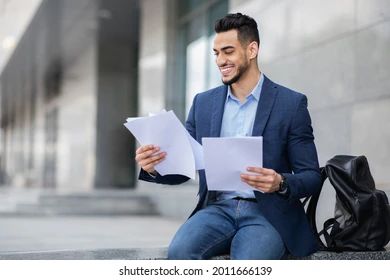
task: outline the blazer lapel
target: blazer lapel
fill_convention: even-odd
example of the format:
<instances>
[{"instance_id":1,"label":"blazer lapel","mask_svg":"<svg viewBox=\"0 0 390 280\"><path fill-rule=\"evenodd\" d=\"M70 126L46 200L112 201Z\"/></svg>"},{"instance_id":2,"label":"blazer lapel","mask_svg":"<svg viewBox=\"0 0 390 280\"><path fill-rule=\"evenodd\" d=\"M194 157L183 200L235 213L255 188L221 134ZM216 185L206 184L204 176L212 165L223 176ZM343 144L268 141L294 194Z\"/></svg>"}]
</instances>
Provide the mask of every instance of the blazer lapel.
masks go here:
<instances>
[{"instance_id":1,"label":"blazer lapel","mask_svg":"<svg viewBox=\"0 0 390 280\"><path fill-rule=\"evenodd\" d=\"M219 87L216 91L212 93L212 109L211 120L210 133L210 137L219 137L220 135L221 128L224 109L227 92L227 86L221 86L223 87Z\"/></svg>"},{"instance_id":2,"label":"blazer lapel","mask_svg":"<svg viewBox=\"0 0 390 280\"><path fill-rule=\"evenodd\" d=\"M252 136L262 136L265 127L272 109L277 93L277 86L270 80L264 75L264 80L261 94L256 113L254 125L252 133Z\"/></svg>"}]
</instances>

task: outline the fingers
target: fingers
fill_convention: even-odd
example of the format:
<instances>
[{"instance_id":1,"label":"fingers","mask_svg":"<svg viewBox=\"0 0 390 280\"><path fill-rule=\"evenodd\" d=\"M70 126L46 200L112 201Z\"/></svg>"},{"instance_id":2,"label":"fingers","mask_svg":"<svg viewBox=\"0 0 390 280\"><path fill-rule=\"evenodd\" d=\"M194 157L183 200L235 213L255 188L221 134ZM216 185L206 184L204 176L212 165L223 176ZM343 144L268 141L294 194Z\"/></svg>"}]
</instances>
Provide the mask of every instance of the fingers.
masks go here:
<instances>
[{"instance_id":1,"label":"fingers","mask_svg":"<svg viewBox=\"0 0 390 280\"><path fill-rule=\"evenodd\" d=\"M154 145L146 145L140 147L136 150L136 154L135 158L136 162L140 165L141 168L148 172L152 173L155 171L154 167L164 159L166 155L166 152L159 152L160 148Z\"/></svg>"},{"instance_id":2,"label":"fingers","mask_svg":"<svg viewBox=\"0 0 390 280\"><path fill-rule=\"evenodd\" d=\"M259 167L249 167L248 166L247 171L261 174L266 175L274 175L278 174L272 169L270 169Z\"/></svg>"},{"instance_id":3,"label":"fingers","mask_svg":"<svg viewBox=\"0 0 390 280\"><path fill-rule=\"evenodd\" d=\"M266 184L273 183L274 181L274 177L272 176L257 175L247 174L241 174L241 179L243 179L247 181L252 181L260 183L264 183Z\"/></svg>"},{"instance_id":4,"label":"fingers","mask_svg":"<svg viewBox=\"0 0 390 280\"><path fill-rule=\"evenodd\" d=\"M163 156L147 163L145 165L141 165L144 170L148 172L152 173L156 170L155 169L154 167L159 163L164 160L165 156L166 155L163 155ZM165 153L161 153L163 154Z\"/></svg>"},{"instance_id":5,"label":"fingers","mask_svg":"<svg viewBox=\"0 0 390 280\"><path fill-rule=\"evenodd\" d=\"M166 154L165 152L161 152L151 156L150 156L139 161L139 164L143 167L150 165L150 164L155 165L160 161L166 156Z\"/></svg>"},{"instance_id":6,"label":"fingers","mask_svg":"<svg viewBox=\"0 0 390 280\"><path fill-rule=\"evenodd\" d=\"M146 145L148 146L143 146L137 149L136 154L135 160L138 162L139 162L145 159L158 152L160 149L159 147L152 145Z\"/></svg>"},{"instance_id":7,"label":"fingers","mask_svg":"<svg viewBox=\"0 0 390 280\"><path fill-rule=\"evenodd\" d=\"M255 188L256 189L260 190L261 192L268 193L274 192L278 189L271 183L265 183L259 182L259 181L242 179L242 181L246 183L250 186Z\"/></svg>"},{"instance_id":8,"label":"fingers","mask_svg":"<svg viewBox=\"0 0 390 280\"><path fill-rule=\"evenodd\" d=\"M260 181L248 179L241 177L241 180L245 183L257 189L262 191L263 192L272 192L273 190L273 184L268 180L264 181Z\"/></svg>"},{"instance_id":9,"label":"fingers","mask_svg":"<svg viewBox=\"0 0 390 280\"><path fill-rule=\"evenodd\" d=\"M246 183L250 186L263 192L268 193L266 192L271 192L272 186L269 184L264 183L260 183L256 181L244 181L244 180L242 181Z\"/></svg>"},{"instance_id":10,"label":"fingers","mask_svg":"<svg viewBox=\"0 0 390 280\"><path fill-rule=\"evenodd\" d=\"M144 152L158 148L160 148L156 146L151 144L152 145L147 145L139 147L136 151L136 155L144 153Z\"/></svg>"},{"instance_id":11,"label":"fingers","mask_svg":"<svg viewBox=\"0 0 390 280\"><path fill-rule=\"evenodd\" d=\"M273 192L278 190L279 186L278 176L279 176L277 172L271 169L269 169L258 167L249 167L248 166L247 171L252 172L251 174L243 173L240 176L242 181L255 188L263 192ZM252 174L255 173L257 174Z\"/></svg>"}]
</instances>

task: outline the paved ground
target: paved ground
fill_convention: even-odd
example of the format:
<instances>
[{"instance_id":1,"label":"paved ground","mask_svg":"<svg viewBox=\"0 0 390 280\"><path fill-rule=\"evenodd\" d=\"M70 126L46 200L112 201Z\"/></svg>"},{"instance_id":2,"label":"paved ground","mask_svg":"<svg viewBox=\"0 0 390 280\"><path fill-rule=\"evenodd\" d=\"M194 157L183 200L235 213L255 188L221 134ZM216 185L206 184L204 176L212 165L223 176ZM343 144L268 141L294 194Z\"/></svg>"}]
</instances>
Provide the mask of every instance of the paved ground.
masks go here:
<instances>
[{"instance_id":1,"label":"paved ground","mask_svg":"<svg viewBox=\"0 0 390 280\"><path fill-rule=\"evenodd\" d=\"M87 249L120 248L138 248L163 247L168 245L170 240L182 222L181 221L153 216L69 216L43 217L0 217L0 253L9 252L32 251Z\"/></svg>"}]
</instances>

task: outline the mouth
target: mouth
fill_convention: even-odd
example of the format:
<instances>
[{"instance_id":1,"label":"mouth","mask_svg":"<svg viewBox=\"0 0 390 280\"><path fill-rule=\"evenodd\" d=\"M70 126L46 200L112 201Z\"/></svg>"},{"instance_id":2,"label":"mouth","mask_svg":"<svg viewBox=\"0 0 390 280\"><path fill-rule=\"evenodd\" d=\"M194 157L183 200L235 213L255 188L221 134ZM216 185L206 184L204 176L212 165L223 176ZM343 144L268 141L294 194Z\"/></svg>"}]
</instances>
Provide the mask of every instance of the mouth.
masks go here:
<instances>
[{"instance_id":1,"label":"mouth","mask_svg":"<svg viewBox=\"0 0 390 280\"><path fill-rule=\"evenodd\" d=\"M223 76L228 76L233 70L234 66L232 65L225 65L227 66L220 67L220 71Z\"/></svg>"}]
</instances>

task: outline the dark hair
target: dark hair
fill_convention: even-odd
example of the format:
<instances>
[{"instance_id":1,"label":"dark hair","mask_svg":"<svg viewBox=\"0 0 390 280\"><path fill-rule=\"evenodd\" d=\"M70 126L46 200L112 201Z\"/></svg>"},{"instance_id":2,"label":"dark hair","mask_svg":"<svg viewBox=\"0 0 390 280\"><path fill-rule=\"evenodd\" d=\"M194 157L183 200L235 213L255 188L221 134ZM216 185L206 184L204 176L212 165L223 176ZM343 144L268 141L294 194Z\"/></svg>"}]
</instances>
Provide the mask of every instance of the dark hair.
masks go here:
<instances>
[{"instance_id":1,"label":"dark hair","mask_svg":"<svg viewBox=\"0 0 390 280\"><path fill-rule=\"evenodd\" d=\"M233 14L228 14L224 17L216 21L214 28L216 33L224 32L236 29L238 33L238 38L241 44L245 45L251 42L256 41L259 46L260 41L258 29L256 21L252 18L246 15L239 13Z\"/></svg>"}]
</instances>

